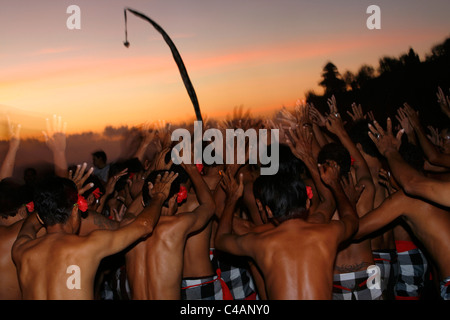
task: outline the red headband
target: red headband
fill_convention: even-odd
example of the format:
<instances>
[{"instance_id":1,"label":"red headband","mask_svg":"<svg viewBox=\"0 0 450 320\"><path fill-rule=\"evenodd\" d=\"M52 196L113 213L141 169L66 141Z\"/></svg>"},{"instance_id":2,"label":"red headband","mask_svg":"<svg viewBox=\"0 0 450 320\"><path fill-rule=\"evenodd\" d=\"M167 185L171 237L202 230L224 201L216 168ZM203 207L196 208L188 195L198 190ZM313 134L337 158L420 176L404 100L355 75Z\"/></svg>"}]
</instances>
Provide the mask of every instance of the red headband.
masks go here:
<instances>
[{"instance_id":1,"label":"red headband","mask_svg":"<svg viewBox=\"0 0 450 320\"><path fill-rule=\"evenodd\" d=\"M186 187L182 186L180 186L180 190L177 195L177 203L179 204L184 201L187 197L187 191Z\"/></svg>"},{"instance_id":2,"label":"red headband","mask_svg":"<svg viewBox=\"0 0 450 320\"><path fill-rule=\"evenodd\" d=\"M76 204L78 205L78 209L83 212L86 212L88 208L88 204L86 200L83 196L79 195L78 194L78 199Z\"/></svg>"},{"instance_id":3,"label":"red headband","mask_svg":"<svg viewBox=\"0 0 450 320\"><path fill-rule=\"evenodd\" d=\"M312 199L313 197L313 192L311 187L310 186L306 186L306 190L308 199Z\"/></svg>"}]
</instances>

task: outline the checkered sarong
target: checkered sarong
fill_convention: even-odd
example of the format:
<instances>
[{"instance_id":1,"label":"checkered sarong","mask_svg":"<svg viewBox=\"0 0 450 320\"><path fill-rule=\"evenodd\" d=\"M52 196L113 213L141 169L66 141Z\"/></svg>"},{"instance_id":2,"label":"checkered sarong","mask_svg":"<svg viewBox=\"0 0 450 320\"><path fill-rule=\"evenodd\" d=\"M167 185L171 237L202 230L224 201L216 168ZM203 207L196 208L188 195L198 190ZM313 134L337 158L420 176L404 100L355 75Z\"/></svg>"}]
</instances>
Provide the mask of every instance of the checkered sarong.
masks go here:
<instances>
[{"instance_id":1,"label":"checkered sarong","mask_svg":"<svg viewBox=\"0 0 450 320\"><path fill-rule=\"evenodd\" d=\"M450 300L450 277L445 278L441 283L440 281L441 296L443 300Z\"/></svg>"},{"instance_id":2,"label":"checkered sarong","mask_svg":"<svg viewBox=\"0 0 450 320\"><path fill-rule=\"evenodd\" d=\"M229 260L230 256L218 251L211 249L211 255L210 255L213 266L221 271L221 277L225 282L235 300L254 300L258 299L253 279L247 268L246 261L234 256Z\"/></svg>"},{"instance_id":3,"label":"checkered sarong","mask_svg":"<svg viewBox=\"0 0 450 320\"><path fill-rule=\"evenodd\" d=\"M224 283L222 278L221 280L221 273L218 269L218 275L196 279L182 279L181 300L228 300L232 298L227 296L227 289L223 287Z\"/></svg>"},{"instance_id":4,"label":"checkered sarong","mask_svg":"<svg viewBox=\"0 0 450 320\"><path fill-rule=\"evenodd\" d=\"M375 288L370 289L367 285L367 281L370 274L365 270L360 271L348 273L334 274L333 285L333 300L382 300L382 293L381 289Z\"/></svg>"},{"instance_id":5,"label":"checkered sarong","mask_svg":"<svg viewBox=\"0 0 450 320\"><path fill-rule=\"evenodd\" d=\"M380 268L381 274L381 289L383 293L383 299L388 300L394 299L394 288L397 281L399 269L397 257L397 251L394 249L390 250L376 250L372 251L374 261L376 265Z\"/></svg>"},{"instance_id":6,"label":"checkered sarong","mask_svg":"<svg viewBox=\"0 0 450 320\"><path fill-rule=\"evenodd\" d=\"M426 258L422 251L418 248L397 253L399 268L399 274L395 289L395 298L398 300L419 300L424 287L428 263Z\"/></svg>"}]
</instances>

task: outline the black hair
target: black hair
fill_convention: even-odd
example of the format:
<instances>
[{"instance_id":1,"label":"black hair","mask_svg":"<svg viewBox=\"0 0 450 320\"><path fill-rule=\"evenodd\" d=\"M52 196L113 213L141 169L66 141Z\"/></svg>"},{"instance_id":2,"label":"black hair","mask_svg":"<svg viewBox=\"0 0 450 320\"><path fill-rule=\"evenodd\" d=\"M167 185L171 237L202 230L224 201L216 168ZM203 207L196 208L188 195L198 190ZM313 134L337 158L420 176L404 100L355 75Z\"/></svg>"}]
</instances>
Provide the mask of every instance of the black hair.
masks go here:
<instances>
[{"instance_id":1,"label":"black hair","mask_svg":"<svg viewBox=\"0 0 450 320\"><path fill-rule=\"evenodd\" d=\"M301 174L305 172L305 167L304 163L293 154L289 146L280 143L279 148L279 166L278 173L283 174L291 175L299 178Z\"/></svg>"},{"instance_id":2,"label":"black hair","mask_svg":"<svg viewBox=\"0 0 450 320\"><path fill-rule=\"evenodd\" d=\"M11 178L6 178L0 181L0 216L4 218L10 217L14 217L17 213L19 208L25 203L21 201L20 194L20 190L21 186L18 182Z\"/></svg>"},{"instance_id":3,"label":"black hair","mask_svg":"<svg viewBox=\"0 0 450 320\"><path fill-rule=\"evenodd\" d=\"M78 200L78 191L76 185L72 180L55 176L50 176L40 181L35 190L34 199L34 203L35 209L46 226L52 226L56 224L65 224L72 212L74 204L76 204Z\"/></svg>"},{"instance_id":4,"label":"black hair","mask_svg":"<svg viewBox=\"0 0 450 320\"><path fill-rule=\"evenodd\" d=\"M349 129L348 133L350 138L355 145L359 143L361 146L363 151L367 154L380 160L382 160L385 158L379 153L378 149L374 143L371 139L368 134L369 130L368 125L371 122L365 119L364 119L358 121Z\"/></svg>"},{"instance_id":5,"label":"black hair","mask_svg":"<svg viewBox=\"0 0 450 320\"><path fill-rule=\"evenodd\" d=\"M341 145L333 142L327 144L323 146L318 155L317 163L321 164L325 164L327 160L332 160L336 162L340 167L340 175L343 176L347 175L350 170L351 164L351 158L349 153L347 149Z\"/></svg>"},{"instance_id":6,"label":"black hair","mask_svg":"<svg viewBox=\"0 0 450 320\"><path fill-rule=\"evenodd\" d=\"M92 156L102 159L106 164L107 161L107 157L106 153L102 150L98 150L98 151L92 153Z\"/></svg>"},{"instance_id":7,"label":"black hair","mask_svg":"<svg viewBox=\"0 0 450 320\"><path fill-rule=\"evenodd\" d=\"M268 206L272 212L274 217L278 218L278 220L286 220L300 215L303 219L307 213L306 209L307 195L306 186L301 178L296 178L286 174L278 174L274 175L260 175L255 181L253 185L254 198L259 200L264 208Z\"/></svg>"}]
</instances>

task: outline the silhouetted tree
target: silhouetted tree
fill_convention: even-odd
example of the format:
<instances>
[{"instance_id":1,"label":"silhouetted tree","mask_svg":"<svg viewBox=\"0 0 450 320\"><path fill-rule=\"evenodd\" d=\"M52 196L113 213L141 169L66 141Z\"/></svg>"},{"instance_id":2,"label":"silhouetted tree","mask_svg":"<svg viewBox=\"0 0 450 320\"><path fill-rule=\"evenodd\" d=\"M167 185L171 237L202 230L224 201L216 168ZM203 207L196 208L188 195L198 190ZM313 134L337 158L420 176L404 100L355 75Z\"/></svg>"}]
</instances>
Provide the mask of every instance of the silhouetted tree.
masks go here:
<instances>
[{"instance_id":1,"label":"silhouetted tree","mask_svg":"<svg viewBox=\"0 0 450 320\"><path fill-rule=\"evenodd\" d=\"M358 87L358 85L355 74L354 74L350 71L345 71L343 75L343 79L345 82L347 86L347 91L350 87L351 90L356 90Z\"/></svg>"},{"instance_id":2,"label":"silhouetted tree","mask_svg":"<svg viewBox=\"0 0 450 320\"><path fill-rule=\"evenodd\" d=\"M363 87L367 82L375 77L375 70L372 66L366 65L362 65L364 66L361 66L356 76L356 81L359 88Z\"/></svg>"},{"instance_id":3,"label":"silhouetted tree","mask_svg":"<svg viewBox=\"0 0 450 320\"><path fill-rule=\"evenodd\" d=\"M346 83L342 78L336 66L333 63L329 62L324 66L322 76L323 80L318 84L323 87L324 87L325 91L325 95L330 95L338 93L346 92Z\"/></svg>"}]
</instances>

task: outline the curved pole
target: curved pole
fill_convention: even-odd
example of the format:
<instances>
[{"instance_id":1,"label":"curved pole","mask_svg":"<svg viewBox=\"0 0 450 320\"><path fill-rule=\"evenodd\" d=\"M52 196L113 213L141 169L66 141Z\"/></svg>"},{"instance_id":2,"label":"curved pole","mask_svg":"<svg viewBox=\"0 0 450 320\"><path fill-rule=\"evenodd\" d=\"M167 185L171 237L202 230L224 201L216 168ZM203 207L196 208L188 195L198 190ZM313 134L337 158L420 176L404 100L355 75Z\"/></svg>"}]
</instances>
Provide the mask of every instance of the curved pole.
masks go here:
<instances>
[{"instance_id":1,"label":"curved pole","mask_svg":"<svg viewBox=\"0 0 450 320\"><path fill-rule=\"evenodd\" d=\"M124 44L128 49L129 43L127 39L127 11L128 11L141 18L149 22L162 36L169 47L172 53L174 59L177 65L183 81L195 110L197 121L202 121L202 118L199 104L195 90L191 82L185 66L181 57L175 45L171 39L165 31L154 21L143 14L134 10L129 8L124 8L125 24L125 35L126 39Z\"/></svg>"}]
</instances>

